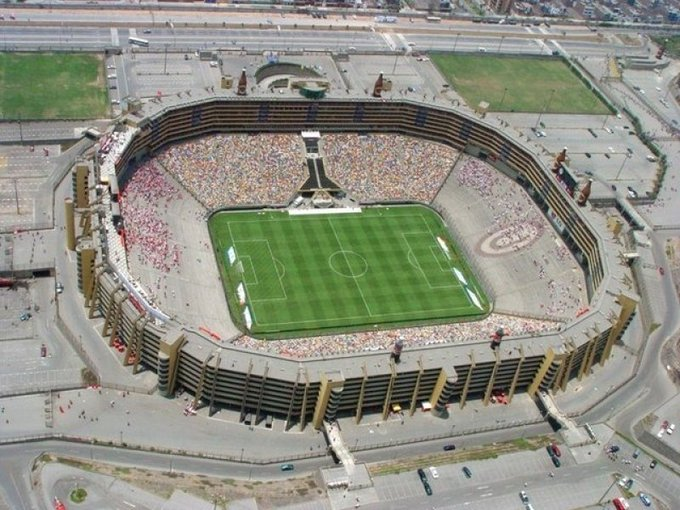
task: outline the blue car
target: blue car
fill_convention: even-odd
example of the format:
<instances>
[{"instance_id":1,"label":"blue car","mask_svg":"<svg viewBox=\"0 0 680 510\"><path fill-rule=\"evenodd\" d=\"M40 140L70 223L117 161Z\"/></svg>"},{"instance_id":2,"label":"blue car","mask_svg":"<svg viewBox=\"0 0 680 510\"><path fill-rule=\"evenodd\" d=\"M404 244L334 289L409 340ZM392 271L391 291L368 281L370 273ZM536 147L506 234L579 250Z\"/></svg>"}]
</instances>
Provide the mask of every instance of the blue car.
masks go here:
<instances>
[{"instance_id":1,"label":"blue car","mask_svg":"<svg viewBox=\"0 0 680 510\"><path fill-rule=\"evenodd\" d=\"M650 497L644 493L640 493L639 496L639 497L641 501L646 507L650 507L652 503Z\"/></svg>"}]
</instances>

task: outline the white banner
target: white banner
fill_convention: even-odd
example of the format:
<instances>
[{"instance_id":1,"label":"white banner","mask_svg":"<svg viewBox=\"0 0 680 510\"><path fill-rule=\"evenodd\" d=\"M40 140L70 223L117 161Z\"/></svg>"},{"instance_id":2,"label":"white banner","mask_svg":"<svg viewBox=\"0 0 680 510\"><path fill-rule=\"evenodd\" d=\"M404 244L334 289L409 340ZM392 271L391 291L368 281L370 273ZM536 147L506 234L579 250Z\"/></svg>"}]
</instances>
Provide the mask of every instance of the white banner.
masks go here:
<instances>
[{"instance_id":1,"label":"white banner","mask_svg":"<svg viewBox=\"0 0 680 510\"><path fill-rule=\"evenodd\" d=\"M244 287L242 281L237 287L237 293L239 300L240 305L244 305L246 301L246 296Z\"/></svg>"},{"instance_id":2,"label":"white banner","mask_svg":"<svg viewBox=\"0 0 680 510\"><path fill-rule=\"evenodd\" d=\"M247 329L251 330L252 326L252 320L250 312L248 307L246 306L243 313Z\"/></svg>"},{"instance_id":3,"label":"white banner","mask_svg":"<svg viewBox=\"0 0 680 510\"><path fill-rule=\"evenodd\" d=\"M461 283L466 286L467 286L467 282L464 276L461 271L454 267L452 270L459 281Z\"/></svg>"},{"instance_id":4,"label":"white banner","mask_svg":"<svg viewBox=\"0 0 680 510\"><path fill-rule=\"evenodd\" d=\"M227 251L228 258L231 266L232 265L233 265L236 259L236 256L235 251L233 247L230 247Z\"/></svg>"},{"instance_id":5,"label":"white banner","mask_svg":"<svg viewBox=\"0 0 680 510\"><path fill-rule=\"evenodd\" d=\"M437 236L436 238L440 246L449 260L451 259L449 249L445 242L441 237Z\"/></svg>"}]
</instances>

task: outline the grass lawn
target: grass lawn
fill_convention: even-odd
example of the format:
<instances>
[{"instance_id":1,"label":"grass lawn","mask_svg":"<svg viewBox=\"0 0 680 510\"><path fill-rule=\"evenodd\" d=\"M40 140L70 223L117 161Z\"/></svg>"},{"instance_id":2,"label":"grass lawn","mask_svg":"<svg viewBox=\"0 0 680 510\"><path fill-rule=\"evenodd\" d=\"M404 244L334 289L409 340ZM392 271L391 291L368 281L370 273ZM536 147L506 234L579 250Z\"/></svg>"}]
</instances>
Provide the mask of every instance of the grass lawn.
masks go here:
<instances>
[{"instance_id":1,"label":"grass lawn","mask_svg":"<svg viewBox=\"0 0 680 510\"><path fill-rule=\"evenodd\" d=\"M488 102L490 111L541 112L545 107L547 113L606 114L610 111L580 80L560 58L498 57L483 55L440 54L434 53L430 57L448 81L472 108L482 101Z\"/></svg>"},{"instance_id":2,"label":"grass lawn","mask_svg":"<svg viewBox=\"0 0 680 510\"><path fill-rule=\"evenodd\" d=\"M651 37L652 39L657 45L666 47L666 55L670 57L676 58L680 57L680 36L667 36L656 35Z\"/></svg>"},{"instance_id":3,"label":"grass lawn","mask_svg":"<svg viewBox=\"0 0 680 510\"><path fill-rule=\"evenodd\" d=\"M224 212L211 217L209 227L233 320L251 334L259 337L278 338L388 327L448 322L483 317L489 310L488 300L451 239L441 218L430 208L418 205L365 208L360 213L292 215L287 211ZM251 318L250 328L244 315L246 308ZM242 284L240 299L238 288Z\"/></svg>"},{"instance_id":4,"label":"grass lawn","mask_svg":"<svg viewBox=\"0 0 680 510\"><path fill-rule=\"evenodd\" d=\"M101 60L98 56L91 54L38 54L0 53L0 118L4 120L31 119L87 119L108 117L109 113L105 75Z\"/></svg>"}]
</instances>

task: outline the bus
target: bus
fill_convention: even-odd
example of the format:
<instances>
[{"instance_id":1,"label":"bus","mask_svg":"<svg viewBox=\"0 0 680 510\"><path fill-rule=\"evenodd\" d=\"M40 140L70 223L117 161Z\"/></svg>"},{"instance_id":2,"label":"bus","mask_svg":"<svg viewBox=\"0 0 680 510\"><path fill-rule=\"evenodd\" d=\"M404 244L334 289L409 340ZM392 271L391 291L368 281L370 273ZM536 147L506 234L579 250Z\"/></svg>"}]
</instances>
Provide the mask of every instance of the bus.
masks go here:
<instances>
[{"instance_id":1,"label":"bus","mask_svg":"<svg viewBox=\"0 0 680 510\"><path fill-rule=\"evenodd\" d=\"M429 16L425 18L428 23L440 23L442 19L440 18L442 17L433 16Z\"/></svg>"},{"instance_id":2,"label":"bus","mask_svg":"<svg viewBox=\"0 0 680 510\"><path fill-rule=\"evenodd\" d=\"M145 39L130 36L128 40L128 41L130 45L134 45L142 47L148 47L149 45L149 41Z\"/></svg>"}]
</instances>

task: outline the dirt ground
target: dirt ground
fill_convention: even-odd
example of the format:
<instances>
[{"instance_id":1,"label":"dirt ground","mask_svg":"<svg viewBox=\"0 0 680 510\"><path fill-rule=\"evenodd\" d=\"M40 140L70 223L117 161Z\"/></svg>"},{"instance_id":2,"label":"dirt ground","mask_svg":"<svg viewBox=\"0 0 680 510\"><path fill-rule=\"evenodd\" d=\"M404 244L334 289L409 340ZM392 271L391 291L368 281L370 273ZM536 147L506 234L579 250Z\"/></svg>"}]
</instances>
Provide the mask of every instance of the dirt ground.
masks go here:
<instances>
[{"instance_id":1,"label":"dirt ground","mask_svg":"<svg viewBox=\"0 0 680 510\"><path fill-rule=\"evenodd\" d=\"M175 489L179 489L215 504L215 508L224 509L229 503L240 499L255 498L260 509L270 509L320 498L324 496L325 492L314 475L291 478L285 481L267 482L227 479L173 472L161 472L152 470L124 467L103 463L79 460L63 457L45 456L42 462L59 462L83 470L111 476L161 497L169 498Z\"/></svg>"}]
</instances>

